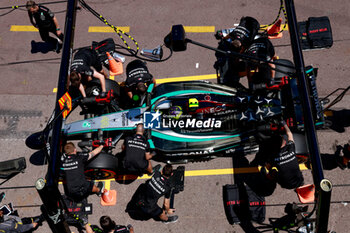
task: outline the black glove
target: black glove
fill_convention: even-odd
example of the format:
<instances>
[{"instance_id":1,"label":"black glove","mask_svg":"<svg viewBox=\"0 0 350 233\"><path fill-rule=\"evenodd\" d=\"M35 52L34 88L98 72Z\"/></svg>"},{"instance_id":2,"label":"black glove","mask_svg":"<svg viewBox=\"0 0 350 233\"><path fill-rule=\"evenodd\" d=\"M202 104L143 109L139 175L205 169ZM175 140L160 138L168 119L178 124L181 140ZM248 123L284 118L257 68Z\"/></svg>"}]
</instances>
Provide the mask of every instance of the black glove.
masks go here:
<instances>
[{"instance_id":1,"label":"black glove","mask_svg":"<svg viewBox=\"0 0 350 233\"><path fill-rule=\"evenodd\" d=\"M345 144L343 148L343 154L345 157L350 159L350 145L349 144Z\"/></svg>"},{"instance_id":2,"label":"black glove","mask_svg":"<svg viewBox=\"0 0 350 233\"><path fill-rule=\"evenodd\" d=\"M282 127L287 124L286 123L284 120L283 121L282 119L279 123L279 126Z\"/></svg>"},{"instance_id":3,"label":"black glove","mask_svg":"<svg viewBox=\"0 0 350 233\"><path fill-rule=\"evenodd\" d=\"M101 92L99 97L102 98L106 98L107 96L107 92Z\"/></svg>"},{"instance_id":4,"label":"black glove","mask_svg":"<svg viewBox=\"0 0 350 233\"><path fill-rule=\"evenodd\" d=\"M134 227L130 224L127 225L128 230L129 230Z\"/></svg>"},{"instance_id":5,"label":"black glove","mask_svg":"<svg viewBox=\"0 0 350 233\"><path fill-rule=\"evenodd\" d=\"M45 221L45 219L43 215L38 216L34 217L33 218L33 222L40 224L44 221Z\"/></svg>"},{"instance_id":6,"label":"black glove","mask_svg":"<svg viewBox=\"0 0 350 233\"><path fill-rule=\"evenodd\" d=\"M105 145L105 141L104 140L100 140L98 143L99 145L103 145L104 146Z\"/></svg>"}]
</instances>

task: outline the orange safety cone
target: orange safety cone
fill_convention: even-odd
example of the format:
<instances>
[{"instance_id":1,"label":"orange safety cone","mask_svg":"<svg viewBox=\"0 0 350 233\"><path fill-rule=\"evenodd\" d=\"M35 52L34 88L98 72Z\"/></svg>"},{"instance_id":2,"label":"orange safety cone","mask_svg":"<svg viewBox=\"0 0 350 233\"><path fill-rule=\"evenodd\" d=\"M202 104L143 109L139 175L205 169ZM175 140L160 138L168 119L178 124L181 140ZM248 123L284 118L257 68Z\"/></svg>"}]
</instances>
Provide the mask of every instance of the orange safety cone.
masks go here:
<instances>
[{"instance_id":1,"label":"orange safety cone","mask_svg":"<svg viewBox=\"0 0 350 233\"><path fill-rule=\"evenodd\" d=\"M111 206L116 205L117 199L117 194L116 190L109 190L105 189L102 195L101 200L101 205L104 206Z\"/></svg>"},{"instance_id":2,"label":"orange safety cone","mask_svg":"<svg viewBox=\"0 0 350 233\"><path fill-rule=\"evenodd\" d=\"M111 56L109 52L106 52L108 58L109 66L109 71L110 75L114 76L117 75L121 75L123 72L123 67L122 62L118 62Z\"/></svg>"},{"instance_id":3,"label":"orange safety cone","mask_svg":"<svg viewBox=\"0 0 350 233\"><path fill-rule=\"evenodd\" d=\"M283 34L282 35L281 28L282 18L279 18L273 25L268 27L267 30L268 37L269 39L273 39L282 38Z\"/></svg>"},{"instance_id":4,"label":"orange safety cone","mask_svg":"<svg viewBox=\"0 0 350 233\"><path fill-rule=\"evenodd\" d=\"M311 203L315 201L315 188L314 184L310 184L306 185L296 188L296 191L299 199L301 203Z\"/></svg>"}]
</instances>

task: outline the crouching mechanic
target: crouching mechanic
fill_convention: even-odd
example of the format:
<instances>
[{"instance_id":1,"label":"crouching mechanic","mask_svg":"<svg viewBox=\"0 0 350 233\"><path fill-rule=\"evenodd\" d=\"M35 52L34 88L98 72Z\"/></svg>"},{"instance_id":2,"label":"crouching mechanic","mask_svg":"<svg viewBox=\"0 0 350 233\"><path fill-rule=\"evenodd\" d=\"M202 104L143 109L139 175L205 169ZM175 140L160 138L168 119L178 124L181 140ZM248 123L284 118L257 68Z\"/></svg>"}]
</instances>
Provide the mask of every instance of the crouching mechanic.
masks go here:
<instances>
[{"instance_id":1,"label":"crouching mechanic","mask_svg":"<svg viewBox=\"0 0 350 233\"><path fill-rule=\"evenodd\" d=\"M271 151L273 155L270 165L268 162L267 167L270 171L269 176L277 180L277 184L278 182L282 188L290 189L294 189L304 184L304 179L299 167L298 161L296 157L295 149L295 145L293 135L288 126L283 120L279 125L283 126L287 135L287 141L281 136L275 137L278 154ZM279 170L277 171L272 168L273 166Z\"/></svg>"},{"instance_id":2,"label":"crouching mechanic","mask_svg":"<svg viewBox=\"0 0 350 233\"><path fill-rule=\"evenodd\" d=\"M68 142L64 147L64 153L61 158L62 165L61 166L61 170L63 170L65 176L66 184L65 191L66 195L78 201L84 199L90 194L95 193L100 196L103 191L103 183L99 182L97 186L95 185L93 181L87 181L85 177L84 170L84 163L86 162L102 151L104 145L101 145L89 153L77 152L75 145L71 142Z\"/></svg>"},{"instance_id":3,"label":"crouching mechanic","mask_svg":"<svg viewBox=\"0 0 350 233\"><path fill-rule=\"evenodd\" d=\"M95 78L99 79L101 86L102 92L100 97L106 97L106 86L105 81L106 75L104 71L101 63L98 58L96 51L89 48L82 48L75 54L70 70L71 70L69 78L72 86L78 88L83 97L86 97L85 88L88 82ZM94 69L90 68L93 67Z\"/></svg>"},{"instance_id":4,"label":"crouching mechanic","mask_svg":"<svg viewBox=\"0 0 350 233\"><path fill-rule=\"evenodd\" d=\"M137 59L132 61L127 65L126 69L126 73L127 77L125 83L127 91L127 94L130 99L136 102L140 99L140 95L141 96L147 91L147 87L151 84L152 84L156 85L156 81L154 77L150 74L145 62L142 61Z\"/></svg>"},{"instance_id":5,"label":"crouching mechanic","mask_svg":"<svg viewBox=\"0 0 350 233\"><path fill-rule=\"evenodd\" d=\"M154 174L151 179L147 180L145 184L141 184L135 194L134 194L130 203L134 206L135 210L129 209L125 211L130 212L134 211L139 212L144 215L155 219L159 218L163 223L167 223L176 222L179 216L175 215L168 216L169 214L173 214L175 211L175 209L171 209L170 204L170 199L172 190L171 183L169 179L173 174L173 169L172 165L168 164L164 166L161 172L159 170L155 170ZM157 203L162 196L164 196L163 208L159 207Z\"/></svg>"},{"instance_id":6,"label":"crouching mechanic","mask_svg":"<svg viewBox=\"0 0 350 233\"><path fill-rule=\"evenodd\" d=\"M146 171L148 174L152 174L153 168L152 168L151 160L154 154L150 153L150 148L149 144L147 140L144 136L144 127L142 123L139 123L136 128L136 134L130 137L126 137L122 146L122 149L124 153L123 164L124 169L129 172L134 173L138 175L143 175Z\"/></svg>"},{"instance_id":7,"label":"crouching mechanic","mask_svg":"<svg viewBox=\"0 0 350 233\"><path fill-rule=\"evenodd\" d=\"M21 218L17 216L12 215L6 216L8 215L4 215L2 210L0 210L0 232L10 233L15 233L28 232L38 227L44 220L45 219L41 216L36 217L32 218Z\"/></svg>"}]
</instances>

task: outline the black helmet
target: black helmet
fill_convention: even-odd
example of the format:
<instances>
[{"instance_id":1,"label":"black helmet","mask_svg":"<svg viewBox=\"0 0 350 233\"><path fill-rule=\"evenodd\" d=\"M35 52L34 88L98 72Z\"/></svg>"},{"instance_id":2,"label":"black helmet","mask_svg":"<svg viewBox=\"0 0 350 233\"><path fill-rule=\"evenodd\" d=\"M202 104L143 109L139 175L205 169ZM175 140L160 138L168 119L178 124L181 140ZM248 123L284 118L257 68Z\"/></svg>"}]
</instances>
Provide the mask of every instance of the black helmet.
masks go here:
<instances>
[{"instance_id":1,"label":"black helmet","mask_svg":"<svg viewBox=\"0 0 350 233\"><path fill-rule=\"evenodd\" d=\"M239 40L243 46L247 47L254 39L257 34L260 27L259 23L256 19L252 17L246 16L247 17L242 17L239 24L230 34L231 38L234 40Z\"/></svg>"}]
</instances>

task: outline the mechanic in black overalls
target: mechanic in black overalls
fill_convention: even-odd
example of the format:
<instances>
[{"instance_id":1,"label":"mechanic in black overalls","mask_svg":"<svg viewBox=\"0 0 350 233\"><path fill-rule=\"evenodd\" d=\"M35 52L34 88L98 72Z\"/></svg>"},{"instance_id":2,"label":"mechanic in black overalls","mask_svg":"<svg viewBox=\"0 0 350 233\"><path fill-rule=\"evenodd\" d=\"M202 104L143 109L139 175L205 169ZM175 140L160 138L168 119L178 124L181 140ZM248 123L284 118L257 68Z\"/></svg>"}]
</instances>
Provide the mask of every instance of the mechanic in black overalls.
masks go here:
<instances>
[{"instance_id":1,"label":"mechanic in black overalls","mask_svg":"<svg viewBox=\"0 0 350 233\"><path fill-rule=\"evenodd\" d=\"M133 229L132 225L129 224L128 226L118 225L108 216L102 216L100 219L100 225L105 233L134 233L134 229Z\"/></svg>"},{"instance_id":2,"label":"mechanic in black overalls","mask_svg":"<svg viewBox=\"0 0 350 233\"><path fill-rule=\"evenodd\" d=\"M166 164L161 172L156 169L152 178L148 180L143 184L140 185L136 192L133 196L132 199L128 205L126 212L132 212L134 211L139 212L144 215L151 218L158 219L158 218L164 223L176 222L179 216L175 215L168 216L168 214L173 214L176 210L170 208L170 203L171 189L172 189L169 178L173 175L173 170L172 165ZM158 199L164 196L163 208L158 206Z\"/></svg>"},{"instance_id":3,"label":"mechanic in black overalls","mask_svg":"<svg viewBox=\"0 0 350 233\"><path fill-rule=\"evenodd\" d=\"M271 148L272 157L270 157L270 161L268 162L267 167L270 171L269 176L276 179L278 184L283 188L290 189L294 189L299 187L304 184L304 179L299 167L299 164L296 156L295 149L295 145L293 135L288 126L283 120L280 126L283 126L285 130L287 137L287 141L281 136L275 137L276 143L275 145L278 152L279 153L275 153L273 148ZM271 168L276 166L277 171Z\"/></svg>"},{"instance_id":4,"label":"mechanic in black overalls","mask_svg":"<svg viewBox=\"0 0 350 233\"><path fill-rule=\"evenodd\" d=\"M144 95L147 90L147 87L153 83L155 87L156 85L156 81L154 77L150 74L145 62L142 61L137 59L132 61L127 65L126 69L126 73L127 77L125 83L127 94L130 100L132 100L131 102L137 103L142 95Z\"/></svg>"},{"instance_id":5,"label":"mechanic in black overalls","mask_svg":"<svg viewBox=\"0 0 350 233\"><path fill-rule=\"evenodd\" d=\"M84 172L84 164L89 160L102 151L104 145L101 145L89 153L77 152L75 145L71 142L68 142L64 147L64 153L61 158L61 170L63 170L65 176L66 184L65 191L66 195L72 198L77 201L80 201L85 198L90 194L95 193L100 196L103 190L103 183L99 182L97 186L95 185L93 181L87 181Z\"/></svg>"},{"instance_id":6,"label":"mechanic in black overalls","mask_svg":"<svg viewBox=\"0 0 350 233\"><path fill-rule=\"evenodd\" d=\"M124 155L123 162L123 166L125 170L134 174L142 175L146 172L151 175L153 171L152 165L150 160L154 154L150 153L150 146L147 140L144 136L144 127L142 123L139 123L136 128L136 133L132 136L125 138L122 148Z\"/></svg>"},{"instance_id":7,"label":"mechanic in black overalls","mask_svg":"<svg viewBox=\"0 0 350 233\"><path fill-rule=\"evenodd\" d=\"M268 86L272 86L274 83L275 69L274 71L275 65L270 63L253 60L247 62L247 76L250 89L254 89L254 85L259 84L265 84ZM275 57L275 52L274 47L270 40L267 37L263 36L261 38L255 39L246 51L245 54L253 57L263 59L268 61L272 61Z\"/></svg>"},{"instance_id":8,"label":"mechanic in black overalls","mask_svg":"<svg viewBox=\"0 0 350 233\"><path fill-rule=\"evenodd\" d=\"M78 50L74 56L70 69L71 71L69 78L72 86L78 88L83 97L86 97L85 88L86 84L94 78L99 79L101 85L102 93L100 93L101 98L106 96L106 80L105 82L106 75L104 71L101 63L98 58L97 52L90 48L83 48ZM94 69L90 68L93 67Z\"/></svg>"},{"instance_id":9,"label":"mechanic in black overalls","mask_svg":"<svg viewBox=\"0 0 350 233\"><path fill-rule=\"evenodd\" d=\"M44 217L42 215L40 216L35 217L31 218L21 218L17 216L13 215L4 215L3 211L1 209L0 211L0 232L10 233L14 232L19 233L24 232L28 232L35 229L44 221Z\"/></svg>"},{"instance_id":10,"label":"mechanic in black overalls","mask_svg":"<svg viewBox=\"0 0 350 233\"><path fill-rule=\"evenodd\" d=\"M231 51L242 54L250 45L258 33L260 26L259 22L253 17L246 16L241 18L238 26L230 33L221 39L219 43L218 49L227 51ZM245 72L245 63L238 57L228 56L218 52L216 52L215 55L217 57L217 61L215 62L214 67L217 71L220 71L220 78L218 79L218 83L233 87L241 87L240 81L240 77L239 72Z\"/></svg>"},{"instance_id":11,"label":"mechanic in black overalls","mask_svg":"<svg viewBox=\"0 0 350 233\"><path fill-rule=\"evenodd\" d=\"M59 53L61 48L62 48L62 43L64 35L63 34L59 26L58 21L52 12L46 7L37 4L33 1L27 1L26 6L28 13L30 21L35 28L38 28L41 37L43 41L47 42L55 46L55 50L58 54ZM59 39L56 39L50 36L49 35L49 31L50 32L56 35Z\"/></svg>"}]
</instances>

